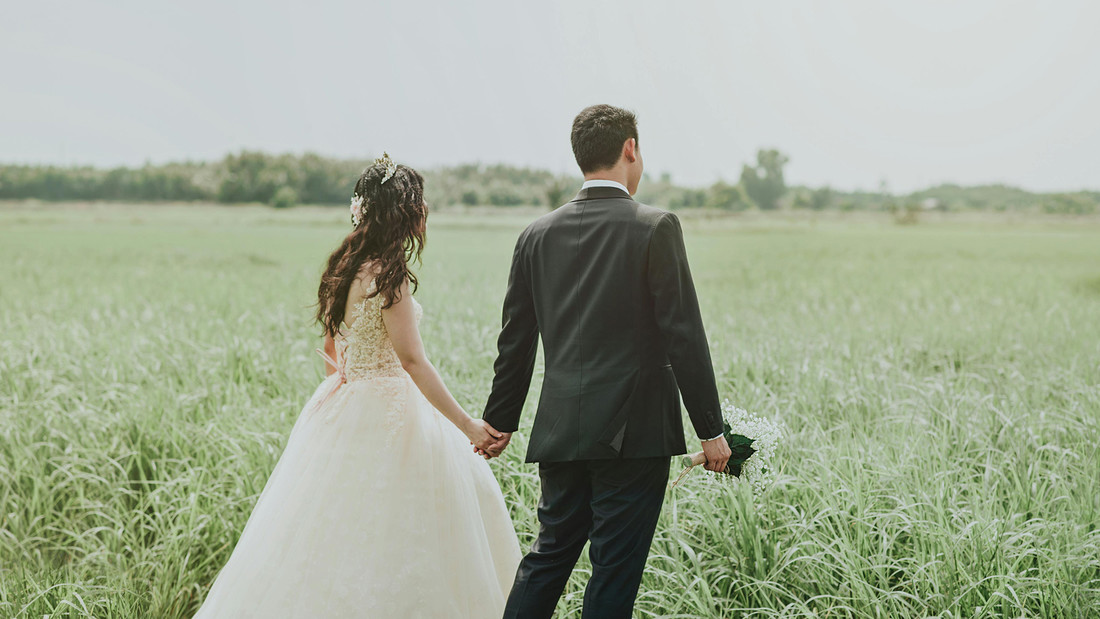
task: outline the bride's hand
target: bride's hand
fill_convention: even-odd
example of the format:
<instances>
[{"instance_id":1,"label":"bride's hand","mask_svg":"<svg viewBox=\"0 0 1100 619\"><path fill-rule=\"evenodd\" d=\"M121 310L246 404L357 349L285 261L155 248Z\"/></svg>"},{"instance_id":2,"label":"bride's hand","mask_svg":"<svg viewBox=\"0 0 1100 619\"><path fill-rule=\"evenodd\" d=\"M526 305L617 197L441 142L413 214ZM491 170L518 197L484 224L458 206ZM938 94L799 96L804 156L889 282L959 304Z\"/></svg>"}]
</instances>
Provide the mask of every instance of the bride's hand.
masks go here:
<instances>
[{"instance_id":1,"label":"bride's hand","mask_svg":"<svg viewBox=\"0 0 1100 619\"><path fill-rule=\"evenodd\" d=\"M470 418L463 430L466 435L474 447L481 450L485 450L497 440L503 436L500 432L496 431L493 427L483 420L479 419Z\"/></svg>"}]
</instances>

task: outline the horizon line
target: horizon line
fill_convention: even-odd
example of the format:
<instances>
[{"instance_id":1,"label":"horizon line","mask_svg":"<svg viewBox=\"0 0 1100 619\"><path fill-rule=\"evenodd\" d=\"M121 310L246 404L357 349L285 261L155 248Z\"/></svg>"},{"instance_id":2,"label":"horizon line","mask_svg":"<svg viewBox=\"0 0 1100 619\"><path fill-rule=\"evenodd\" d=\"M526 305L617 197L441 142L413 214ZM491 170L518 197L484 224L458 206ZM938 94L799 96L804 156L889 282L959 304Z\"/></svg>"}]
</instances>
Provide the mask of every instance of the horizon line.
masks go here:
<instances>
[{"instance_id":1,"label":"horizon line","mask_svg":"<svg viewBox=\"0 0 1100 619\"><path fill-rule=\"evenodd\" d=\"M226 152L215 159L203 158L187 158L156 161L147 157L142 164L122 164L106 165L74 162L64 163L45 161L20 161L0 160L0 166L45 167L106 170L117 169L140 169L145 166L165 166L175 164L217 164L227 157L244 153L257 153L272 157L314 155L328 160L348 162L359 161L370 161L374 156L346 157L325 154L316 150L284 151L272 151L244 147ZM817 185L798 183L787 184L787 188L827 188L844 193L880 194L902 196L942 187L974 188L991 187L1000 187L1019 190L1034 194L1100 193L1100 186L1051 189L1030 188L1004 180L986 181L966 185L954 180L941 180L923 185L917 189L902 193L889 189L889 179L884 177L887 184L886 192L876 188L852 187L845 188L828 183ZM548 167L539 167L501 161L489 162L475 160L471 161L427 166L410 166L420 170L435 171L472 165L483 167L505 166L516 169L546 172L558 177L575 177L583 181L583 175L578 171L571 173L558 172ZM692 189L706 189L720 182L737 185L741 178L729 179L723 177L708 184L681 183L676 181L674 172L662 171L647 171L643 172L649 179L659 181L660 177L667 173L673 186Z\"/></svg>"}]
</instances>

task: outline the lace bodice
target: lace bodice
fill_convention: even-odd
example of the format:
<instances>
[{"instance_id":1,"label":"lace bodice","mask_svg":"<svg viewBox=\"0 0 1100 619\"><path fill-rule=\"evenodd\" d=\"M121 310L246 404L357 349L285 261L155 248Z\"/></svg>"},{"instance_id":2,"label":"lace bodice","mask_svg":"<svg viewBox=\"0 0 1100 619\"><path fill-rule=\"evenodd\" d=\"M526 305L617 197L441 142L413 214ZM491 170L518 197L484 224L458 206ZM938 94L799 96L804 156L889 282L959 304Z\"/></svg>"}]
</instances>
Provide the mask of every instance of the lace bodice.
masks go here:
<instances>
[{"instance_id":1,"label":"lace bodice","mask_svg":"<svg viewBox=\"0 0 1100 619\"><path fill-rule=\"evenodd\" d=\"M385 302L383 295L376 295L362 300L354 305L349 315L345 317L340 333L335 339L338 356L337 361L342 364L348 381L367 378L404 376L405 374L382 319L381 307ZM422 318L423 310L421 306L415 299L410 297L414 305L417 322ZM373 282L368 290L368 294L373 293Z\"/></svg>"}]
</instances>

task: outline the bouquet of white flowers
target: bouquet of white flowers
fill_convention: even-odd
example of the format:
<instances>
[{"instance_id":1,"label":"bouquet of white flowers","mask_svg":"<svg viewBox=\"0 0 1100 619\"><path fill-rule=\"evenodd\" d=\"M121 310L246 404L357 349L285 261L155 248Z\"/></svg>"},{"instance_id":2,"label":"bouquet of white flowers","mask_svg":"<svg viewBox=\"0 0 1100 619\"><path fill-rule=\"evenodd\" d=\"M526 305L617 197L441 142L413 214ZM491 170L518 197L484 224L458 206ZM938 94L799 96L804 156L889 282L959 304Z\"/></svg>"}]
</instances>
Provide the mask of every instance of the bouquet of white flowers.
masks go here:
<instances>
[{"instance_id":1,"label":"bouquet of white flowers","mask_svg":"<svg viewBox=\"0 0 1100 619\"><path fill-rule=\"evenodd\" d=\"M732 453L725 470L719 474L710 473L717 479L742 481L750 484L756 497L761 495L774 478L773 456L782 436L782 428L777 424L726 402L723 406L724 435ZM683 456L684 470L672 485L677 485L691 469L706 462L703 452Z\"/></svg>"}]
</instances>

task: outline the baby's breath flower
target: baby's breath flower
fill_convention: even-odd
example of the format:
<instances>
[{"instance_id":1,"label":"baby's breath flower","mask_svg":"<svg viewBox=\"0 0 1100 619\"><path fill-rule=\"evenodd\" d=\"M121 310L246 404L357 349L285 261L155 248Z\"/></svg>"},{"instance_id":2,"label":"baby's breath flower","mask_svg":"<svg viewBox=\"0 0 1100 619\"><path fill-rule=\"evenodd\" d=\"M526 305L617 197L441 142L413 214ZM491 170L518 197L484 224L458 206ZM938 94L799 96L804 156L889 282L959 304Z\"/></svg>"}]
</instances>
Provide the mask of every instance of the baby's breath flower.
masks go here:
<instances>
[{"instance_id":1,"label":"baby's breath flower","mask_svg":"<svg viewBox=\"0 0 1100 619\"><path fill-rule=\"evenodd\" d=\"M732 481L747 483L751 486L754 496L759 498L774 480L775 474L773 462L776 450L782 440L783 430L779 424L737 407L726 401L723 405L723 416L730 429L725 434L742 436L753 440L751 447L756 451L742 463L739 476L729 474L708 472L713 480Z\"/></svg>"}]
</instances>

